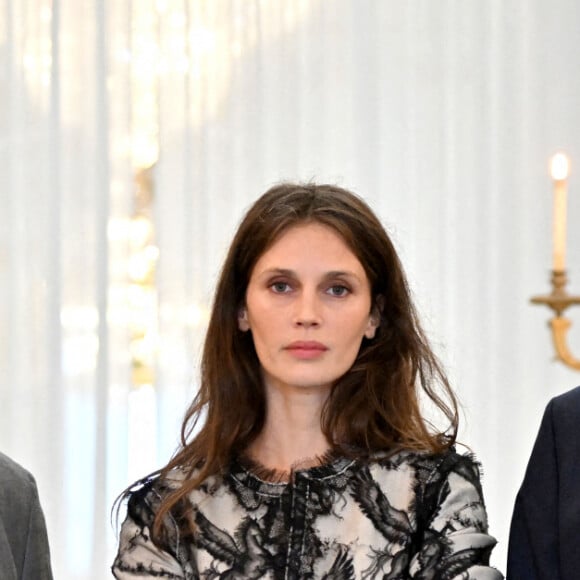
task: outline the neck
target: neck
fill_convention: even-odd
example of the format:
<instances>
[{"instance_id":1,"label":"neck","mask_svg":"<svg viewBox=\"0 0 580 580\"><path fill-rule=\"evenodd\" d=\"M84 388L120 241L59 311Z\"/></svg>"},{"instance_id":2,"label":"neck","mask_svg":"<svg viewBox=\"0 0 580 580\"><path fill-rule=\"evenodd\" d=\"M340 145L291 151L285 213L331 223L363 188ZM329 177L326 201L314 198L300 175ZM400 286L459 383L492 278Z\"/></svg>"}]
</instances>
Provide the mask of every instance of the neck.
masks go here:
<instances>
[{"instance_id":1,"label":"neck","mask_svg":"<svg viewBox=\"0 0 580 580\"><path fill-rule=\"evenodd\" d=\"M249 448L248 453L251 458L267 468L282 472L288 472L297 467L306 467L315 463L316 459L326 454L330 448L329 444L321 429L320 421L322 408L328 396L328 390L309 389L289 390L267 388L267 411L266 420L263 430Z\"/></svg>"}]
</instances>

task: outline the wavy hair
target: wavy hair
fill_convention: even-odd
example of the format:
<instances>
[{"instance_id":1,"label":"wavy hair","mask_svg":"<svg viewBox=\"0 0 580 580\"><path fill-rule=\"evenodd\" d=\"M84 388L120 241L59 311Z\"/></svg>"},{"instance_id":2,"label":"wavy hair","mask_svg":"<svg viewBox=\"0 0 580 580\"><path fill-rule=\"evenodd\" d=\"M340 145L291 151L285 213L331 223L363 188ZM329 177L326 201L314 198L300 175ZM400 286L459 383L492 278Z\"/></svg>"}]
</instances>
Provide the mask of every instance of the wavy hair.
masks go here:
<instances>
[{"instance_id":1,"label":"wavy hair","mask_svg":"<svg viewBox=\"0 0 580 580\"><path fill-rule=\"evenodd\" d=\"M370 283L372 307L380 312L381 322L373 339L364 339L354 364L332 387L321 416L321 427L333 449L350 455L365 456L380 450L410 449L438 453L450 447L455 442L458 424L458 404L444 372L420 325L403 269L393 244L377 217L362 199L345 189L331 185L283 183L272 187L251 206L237 230L222 268L215 295L202 355L200 388L183 421L180 446L167 465L153 474L164 480L177 467L187 475L178 488L164 498L155 518L153 537L160 537L163 521L169 512L183 504L187 495L208 477L222 472L234 456L243 452L261 431L265 423L266 403L260 364L250 334L238 329L238 315L245 302L245 295L253 268L260 256L289 228L311 222L323 224L338 233L362 264ZM444 431L435 429L423 416L419 399L425 395L445 417L448 424Z\"/></svg>"}]
</instances>

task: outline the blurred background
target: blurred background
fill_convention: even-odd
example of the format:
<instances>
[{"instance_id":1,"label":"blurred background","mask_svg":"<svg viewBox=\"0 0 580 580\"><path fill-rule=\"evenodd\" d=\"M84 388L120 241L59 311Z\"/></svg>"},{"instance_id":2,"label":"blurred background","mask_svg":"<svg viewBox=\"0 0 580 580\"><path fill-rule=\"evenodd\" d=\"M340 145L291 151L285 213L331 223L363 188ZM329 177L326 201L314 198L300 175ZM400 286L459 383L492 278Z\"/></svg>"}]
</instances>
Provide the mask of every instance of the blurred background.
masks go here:
<instances>
[{"instance_id":1,"label":"blurred background","mask_svg":"<svg viewBox=\"0 0 580 580\"><path fill-rule=\"evenodd\" d=\"M571 292L580 293L580 3L573 0L124 0L0 0L0 449L31 470L37 479L48 526L56 579L97 580L108 577L117 542L110 512L114 499L130 482L166 462L176 446L181 417L196 388L198 356L217 272L235 227L249 204L270 185L286 179L337 183L361 194L382 218L401 255L429 335L446 366L465 408L460 439L482 460L491 531L499 541L492 562L504 572L511 510L547 400L579 384L580 374L555 361L548 327L549 309L529 304L530 296L550 291L553 189L548 160L559 149L570 156L567 263ZM571 350L580 358L580 308L572 309Z\"/></svg>"}]
</instances>

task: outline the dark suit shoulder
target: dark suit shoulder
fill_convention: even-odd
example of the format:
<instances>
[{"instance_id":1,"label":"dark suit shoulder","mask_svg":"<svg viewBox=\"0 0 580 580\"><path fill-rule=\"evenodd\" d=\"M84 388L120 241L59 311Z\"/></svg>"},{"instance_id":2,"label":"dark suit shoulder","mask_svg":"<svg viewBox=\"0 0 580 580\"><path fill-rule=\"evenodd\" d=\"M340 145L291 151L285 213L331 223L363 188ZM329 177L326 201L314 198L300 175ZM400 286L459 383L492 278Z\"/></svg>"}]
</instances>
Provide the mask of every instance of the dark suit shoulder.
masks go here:
<instances>
[{"instance_id":1,"label":"dark suit shoulder","mask_svg":"<svg viewBox=\"0 0 580 580\"><path fill-rule=\"evenodd\" d=\"M548 408L551 408L553 413L555 413L559 419L560 415L580 418L580 386L553 398L548 405Z\"/></svg>"},{"instance_id":2,"label":"dark suit shoulder","mask_svg":"<svg viewBox=\"0 0 580 580\"><path fill-rule=\"evenodd\" d=\"M577 436L578 426L580 423L580 386L551 399L546 408L542 422L539 437L547 438L549 430L555 447L555 453L558 455L563 452L567 454L576 454L580 452L580 437Z\"/></svg>"},{"instance_id":3,"label":"dark suit shoulder","mask_svg":"<svg viewBox=\"0 0 580 580\"><path fill-rule=\"evenodd\" d=\"M31 501L35 498L37 493L35 480L31 473L6 455L0 453L0 517L6 518L7 513L11 513L16 509L21 510L24 506L28 506Z\"/></svg>"},{"instance_id":4,"label":"dark suit shoulder","mask_svg":"<svg viewBox=\"0 0 580 580\"><path fill-rule=\"evenodd\" d=\"M4 454L0 452L0 481L2 484L6 483L33 484L34 486L34 479L30 472L28 471L19 464Z\"/></svg>"}]
</instances>

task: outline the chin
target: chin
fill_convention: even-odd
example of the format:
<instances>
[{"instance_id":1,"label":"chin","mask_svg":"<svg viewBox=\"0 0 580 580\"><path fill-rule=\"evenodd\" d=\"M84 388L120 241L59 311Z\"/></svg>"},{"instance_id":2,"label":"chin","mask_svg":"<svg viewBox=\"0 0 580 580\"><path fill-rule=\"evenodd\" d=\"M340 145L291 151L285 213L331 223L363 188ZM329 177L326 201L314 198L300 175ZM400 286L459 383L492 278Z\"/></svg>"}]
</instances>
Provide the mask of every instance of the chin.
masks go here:
<instances>
[{"instance_id":1,"label":"chin","mask_svg":"<svg viewBox=\"0 0 580 580\"><path fill-rule=\"evenodd\" d=\"M306 378L299 378L294 380L290 380L287 384L295 387L300 389L304 389L317 390L315 389L325 390L329 389L338 377L324 378L317 377L312 379Z\"/></svg>"}]
</instances>

